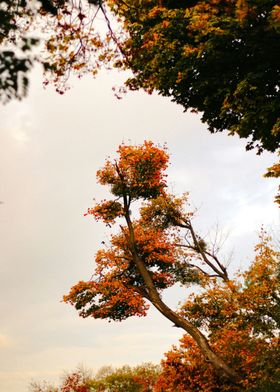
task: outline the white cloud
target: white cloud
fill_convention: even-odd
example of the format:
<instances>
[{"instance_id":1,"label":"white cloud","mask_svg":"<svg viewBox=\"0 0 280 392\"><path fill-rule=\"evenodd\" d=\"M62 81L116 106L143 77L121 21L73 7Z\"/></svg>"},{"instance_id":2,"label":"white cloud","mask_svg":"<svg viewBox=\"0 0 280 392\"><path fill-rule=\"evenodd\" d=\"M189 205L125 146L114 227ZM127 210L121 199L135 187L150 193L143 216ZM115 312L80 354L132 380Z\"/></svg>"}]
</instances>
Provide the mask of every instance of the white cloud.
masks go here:
<instances>
[{"instance_id":1,"label":"white cloud","mask_svg":"<svg viewBox=\"0 0 280 392\"><path fill-rule=\"evenodd\" d=\"M16 343L15 342L10 336L2 334L0 334L0 347L1 349L14 347Z\"/></svg>"},{"instance_id":2,"label":"white cloud","mask_svg":"<svg viewBox=\"0 0 280 392\"><path fill-rule=\"evenodd\" d=\"M16 141L16 143L20 145L24 145L29 142L31 137L33 136L34 126L32 119L31 114L30 108L23 104L17 107L15 101L8 106L6 110L6 114L1 125L2 130L11 137L12 140Z\"/></svg>"},{"instance_id":3,"label":"white cloud","mask_svg":"<svg viewBox=\"0 0 280 392\"><path fill-rule=\"evenodd\" d=\"M24 144L29 141L29 137L27 135L26 131L20 128L15 128L17 127L10 129L10 133L11 133L13 139L17 141L19 143Z\"/></svg>"}]
</instances>

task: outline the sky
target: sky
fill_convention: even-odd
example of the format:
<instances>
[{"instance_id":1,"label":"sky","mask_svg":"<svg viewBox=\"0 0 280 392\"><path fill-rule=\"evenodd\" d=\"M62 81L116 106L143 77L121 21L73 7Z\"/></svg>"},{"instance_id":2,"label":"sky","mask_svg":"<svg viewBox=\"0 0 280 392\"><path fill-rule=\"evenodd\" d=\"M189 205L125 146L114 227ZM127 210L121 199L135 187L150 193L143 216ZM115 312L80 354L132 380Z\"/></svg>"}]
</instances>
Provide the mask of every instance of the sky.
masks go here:
<instances>
[{"instance_id":1,"label":"sky","mask_svg":"<svg viewBox=\"0 0 280 392\"><path fill-rule=\"evenodd\" d=\"M79 364L94 371L104 365L134 365L149 361L158 363L165 353L184 334L152 309L146 318L133 318L121 323L79 318L74 309L61 302L62 297L78 280L87 280L93 273L94 255L107 233L102 225L83 215L96 199L106 197L106 191L96 183L95 173L103 164L106 157L114 153L122 142L137 144L147 140L168 145L171 164L168 171L170 188L176 193L190 192L190 204L198 213L193 225L204 235L213 234L217 224L226 240L221 256L231 260L230 272L248 266L262 225L271 233L279 232L279 211L273 200L277 187L276 180L262 178L265 169L276 161L276 157L267 153L257 156L254 151L245 152L245 141L222 134L210 135L197 115L183 112L182 108L165 98L140 92L129 93L120 101L113 96L112 87L122 82L123 76L117 73L102 73L96 80L89 78L71 81L71 89L64 95L56 94L51 87L43 89L40 70L36 69L32 74L30 90L27 99L0 107L0 201L0 291L0 391L27 392L31 380L57 382L63 372L74 370ZM166 296L168 303L176 309L178 300L184 299L184 290L173 289Z\"/></svg>"}]
</instances>

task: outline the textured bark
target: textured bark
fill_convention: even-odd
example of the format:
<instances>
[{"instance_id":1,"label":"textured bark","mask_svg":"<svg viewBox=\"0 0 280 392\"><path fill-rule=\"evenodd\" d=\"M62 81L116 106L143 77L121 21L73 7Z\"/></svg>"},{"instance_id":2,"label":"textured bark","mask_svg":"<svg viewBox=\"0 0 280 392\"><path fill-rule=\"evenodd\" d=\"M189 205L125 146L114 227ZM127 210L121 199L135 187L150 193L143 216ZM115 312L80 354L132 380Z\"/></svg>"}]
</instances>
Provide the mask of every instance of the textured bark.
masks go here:
<instances>
[{"instance_id":1,"label":"textured bark","mask_svg":"<svg viewBox=\"0 0 280 392\"><path fill-rule=\"evenodd\" d=\"M219 375L228 379L235 383L237 382L238 376L233 369L230 368L211 348L205 336L191 323L179 315L167 306L162 300L154 285L149 273L145 265L141 259L134 253L134 261L146 285L148 293L147 298L158 310L161 313L168 319L173 322L176 326L181 328L185 330L189 334L190 334L200 348L202 352L214 367Z\"/></svg>"}]
</instances>

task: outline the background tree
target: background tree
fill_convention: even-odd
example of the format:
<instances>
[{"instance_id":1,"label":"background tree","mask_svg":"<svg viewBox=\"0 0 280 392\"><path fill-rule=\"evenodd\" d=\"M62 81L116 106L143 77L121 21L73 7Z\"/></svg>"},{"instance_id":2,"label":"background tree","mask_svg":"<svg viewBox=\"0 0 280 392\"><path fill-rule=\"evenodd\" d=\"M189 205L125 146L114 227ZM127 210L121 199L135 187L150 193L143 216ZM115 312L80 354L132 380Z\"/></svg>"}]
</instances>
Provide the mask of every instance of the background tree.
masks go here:
<instances>
[{"instance_id":1,"label":"background tree","mask_svg":"<svg viewBox=\"0 0 280 392\"><path fill-rule=\"evenodd\" d=\"M61 385L58 387L52 385L45 382L32 382L29 388L31 392L90 392L90 386L91 378L84 369L78 367L78 369L68 374L64 375Z\"/></svg>"},{"instance_id":2,"label":"background tree","mask_svg":"<svg viewBox=\"0 0 280 392\"><path fill-rule=\"evenodd\" d=\"M212 282L206 286L202 294L193 296L187 300L182 310L185 317L208 331L209 339L211 343L224 359L242 375L241 386L229 386L217 378L212 368L208 366L203 356L189 336L185 335L181 341L180 347L175 347L167 353L165 359L162 363L163 370L158 381L155 391L202 391L207 392L222 391L277 391L280 387L280 369L279 365L280 355L279 335L280 317L280 297L279 266L280 254L272 248L268 238L262 233L261 243L256 247L256 257L248 271L239 274L229 282Z\"/></svg>"},{"instance_id":3,"label":"background tree","mask_svg":"<svg viewBox=\"0 0 280 392\"><path fill-rule=\"evenodd\" d=\"M155 365L150 363L146 363L141 365L133 367L127 365L116 369L111 368L109 373L104 375L101 367L101 378L99 371L97 374L89 384L92 391L104 391L113 392L117 391L138 392L150 392L154 390L154 387L159 375L160 370L160 366Z\"/></svg>"},{"instance_id":4,"label":"background tree","mask_svg":"<svg viewBox=\"0 0 280 392\"><path fill-rule=\"evenodd\" d=\"M144 363L144 364L133 367L127 365L117 368L109 366L102 368L93 376L85 375L84 371L80 369L70 373L64 377L64 379L59 387L51 386L50 384L42 383L32 383L30 387L30 392L112 392L149 392L153 391L160 372L160 366L149 363Z\"/></svg>"}]
</instances>

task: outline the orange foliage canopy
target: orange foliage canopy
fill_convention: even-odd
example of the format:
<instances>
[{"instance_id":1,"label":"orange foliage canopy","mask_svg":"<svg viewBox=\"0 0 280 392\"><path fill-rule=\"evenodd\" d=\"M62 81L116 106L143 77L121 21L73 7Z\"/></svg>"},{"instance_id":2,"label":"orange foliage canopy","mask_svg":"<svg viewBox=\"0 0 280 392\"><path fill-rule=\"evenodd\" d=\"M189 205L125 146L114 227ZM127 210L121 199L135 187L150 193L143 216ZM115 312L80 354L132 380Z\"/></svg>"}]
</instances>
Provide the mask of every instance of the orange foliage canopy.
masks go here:
<instances>
[{"instance_id":1,"label":"orange foliage canopy","mask_svg":"<svg viewBox=\"0 0 280 392\"><path fill-rule=\"evenodd\" d=\"M182 311L185 317L207 330L212 347L242 376L240 385L234 386L217 377L213 369L205 360L194 341L186 335L181 339L180 347L175 347L166 354L166 358L162 361L163 371L158 382L156 392L166 392L175 390L179 392L198 391L210 392L239 391L275 391L280 389L280 347L279 343L280 311L279 253L273 250L267 238L263 237L260 244L256 248L256 258L248 271L238 275L229 283L210 283L202 294L192 296L183 306Z\"/></svg>"},{"instance_id":2,"label":"orange foliage canopy","mask_svg":"<svg viewBox=\"0 0 280 392\"><path fill-rule=\"evenodd\" d=\"M145 315L149 305L144 303L144 299L145 295L143 279L137 270L130 253L126 236L128 231L124 229L119 235L115 235L111 237L111 248L99 250L96 255L95 281L84 282L80 282L72 288L70 294L64 299L77 307L78 311L81 309L80 315L84 317L91 316L98 318L107 318L120 321L126 318L134 315L141 316ZM135 227L135 241L139 253L151 270L151 274L155 285L158 289L164 289L175 283L171 273L174 261L174 254L173 249L170 245L167 237L163 231L143 229L140 225Z\"/></svg>"},{"instance_id":3,"label":"orange foliage canopy","mask_svg":"<svg viewBox=\"0 0 280 392\"><path fill-rule=\"evenodd\" d=\"M148 306L144 301L145 296L145 284L134 262L128 239L129 235L129 229L122 226L120 234L111 236L111 244L110 248L99 250L96 255L95 281L80 282L72 288L68 296L63 298L75 306L83 317L92 316L96 318L107 318L115 320L122 320L133 315L141 316L146 314ZM107 160L103 168L97 172L97 178L100 184L110 186L112 194L118 198L114 200L104 200L97 204L93 208L89 208L87 214L91 215L97 220L102 220L106 223L114 223L118 217L124 217L132 202L139 199L151 199L155 200L159 197L165 195L166 184L164 171L167 167L168 161L168 156L165 148L161 149L157 147L151 142L145 142L140 146L131 146L121 145L118 150L118 160ZM138 256L143 260L148 268L154 284L157 289L162 290L174 284L176 280L173 273L177 251L171 243L174 234L160 227L155 227L147 224L149 207L147 204L143 209L144 218L133 222L134 230L134 244L137 249Z\"/></svg>"},{"instance_id":4,"label":"orange foliage canopy","mask_svg":"<svg viewBox=\"0 0 280 392\"><path fill-rule=\"evenodd\" d=\"M169 158L165 147L159 148L149 141L145 141L141 146L120 145L117 154L117 159L107 159L103 168L97 171L98 182L103 185L109 185L114 199L104 200L89 209L86 215L91 215L97 220L102 220L105 224L113 225L119 217L128 224L121 227L120 232L111 236L110 246L98 251L95 260L96 266L93 280L86 282L80 282L72 288L69 294L63 299L75 306L83 317L107 318L111 320L122 320L134 315L140 316L145 315L149 306L144 300L150 298L144 279L134 261L135 253L144 262L155 289L160 291L169 287L179 281L186 283L188 281L198 283L201 272L190 266L188 260L193 258L196 252L191 249L184 250L176 245L180 242L178 228L184 220L188 220L192 217L191 213L184 212L184 206L187 200L187 194L180 198L167 193L166 176L165 171L168 165ZM140 206L138 219L132 219L134 209L132 203L141 199L144 203Z\"/></svg>"},{"instance_id":5,"label":"orange foliage canopy","mask_svg":"<svg viewBox=\"0 0 280 392\"><path fill-rule=\"evenodd\" d=\"M107 160L103 168L97 172L97 178L100 184L105 185L111 185L111 191L114 196L123 196L124 193L129 195L130 199L137 199L141 198L148 199L155 197L161 194L166 186L164 172L167 167L169 157L165 148L158 148L150 141L145 141L142 146L121 145L117 152L119 156L118 161L113 161Z\"/></svg>"}]
</instances>

